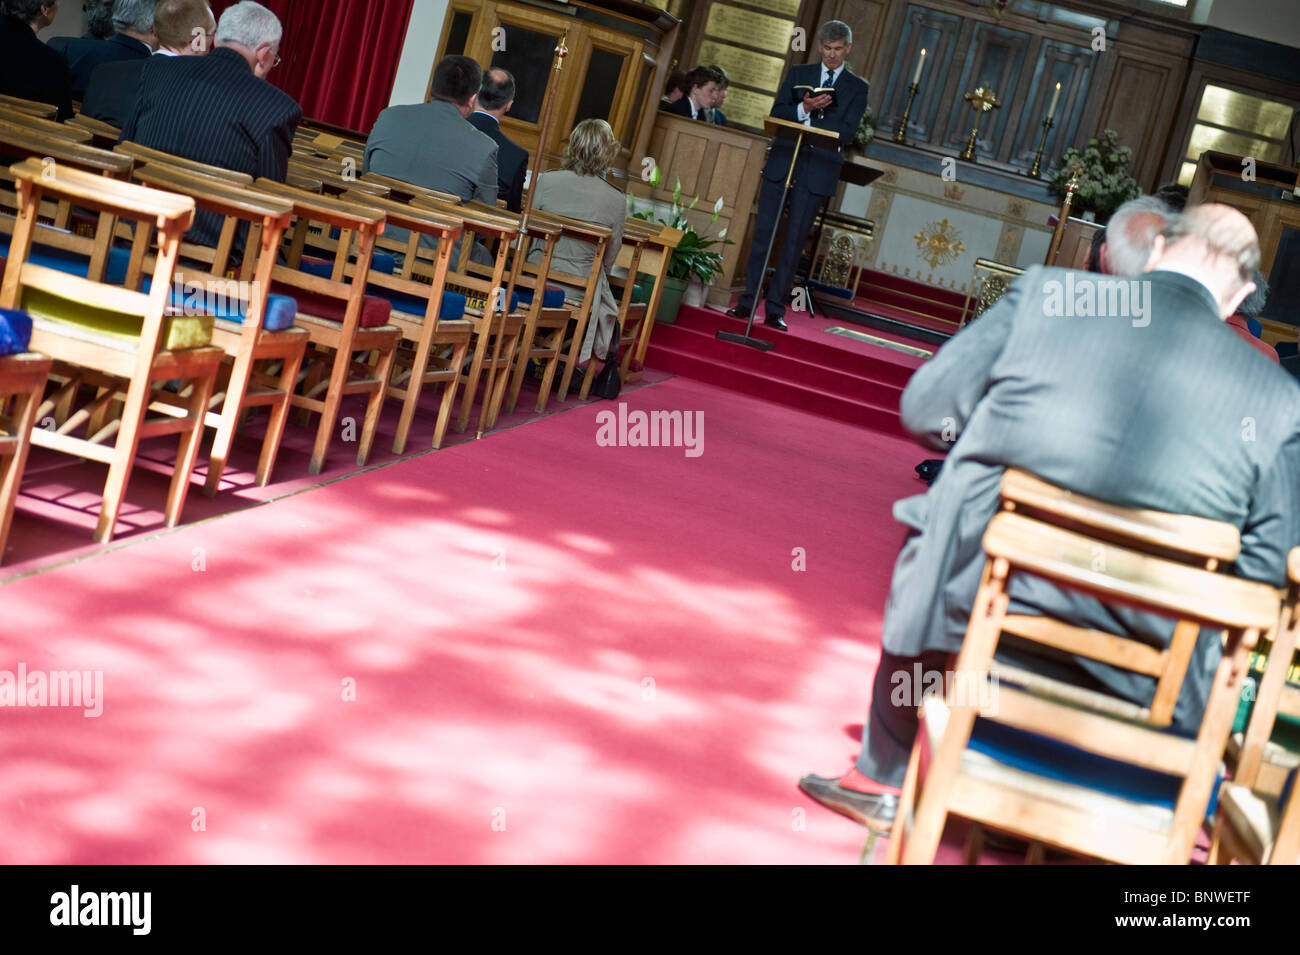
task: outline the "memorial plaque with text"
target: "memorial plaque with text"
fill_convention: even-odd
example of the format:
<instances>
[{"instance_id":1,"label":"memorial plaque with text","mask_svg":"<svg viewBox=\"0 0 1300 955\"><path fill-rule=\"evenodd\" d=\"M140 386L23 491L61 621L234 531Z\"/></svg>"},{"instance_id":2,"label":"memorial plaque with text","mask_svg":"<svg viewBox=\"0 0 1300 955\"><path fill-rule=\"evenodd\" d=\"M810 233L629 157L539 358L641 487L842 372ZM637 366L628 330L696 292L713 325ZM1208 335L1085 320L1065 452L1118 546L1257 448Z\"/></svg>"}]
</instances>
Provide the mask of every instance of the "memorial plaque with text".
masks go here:
<instances>
[{"instance_id":1,"label":"memorial plaque with text","mask_svg":"<svg viewBox=\"0 0 1300 955\"><path fill-rule=\"evenodd\" d=\"M727 72L730 82L765 90L775 91L781 82L785 65L783 59L749 51L713 40L705 40L700 47L699 62L719 66Z\"/></svg>"},{"instance_id":2,"label":"memorial plaque with text","mask_svg":"<svg viewBox=\"0 0 1300 955\"><path fill-rule=\"evenodd\" d=\"M758 93L733 87L728 90L722 109L729 125L747 127L761 132L764 119L769 115L774 99L774 95Z\"/></svg>"},{"instance_id":3,"label":"memorial plaque with text","mask_svg":"<svg viewBox=\"0 0 1300 955\"><path fill-rule=\"evenodd\" d=\"M723 4L716 4L710 8L705 30L706 35L784 55L788 50L794 27L792 20L778 18Z\"/></svg>"}]
</instances>

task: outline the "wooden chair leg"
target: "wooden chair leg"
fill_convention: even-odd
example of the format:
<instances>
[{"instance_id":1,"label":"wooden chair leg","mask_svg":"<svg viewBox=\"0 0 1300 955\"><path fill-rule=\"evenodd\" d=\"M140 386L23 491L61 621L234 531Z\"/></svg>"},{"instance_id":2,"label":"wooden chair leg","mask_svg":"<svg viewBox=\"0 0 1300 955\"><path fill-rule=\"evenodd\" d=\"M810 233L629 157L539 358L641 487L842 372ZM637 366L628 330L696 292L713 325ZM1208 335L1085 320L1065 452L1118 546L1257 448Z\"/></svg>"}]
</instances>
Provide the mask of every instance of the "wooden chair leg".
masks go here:
<instances>
[{"instance_id":1,"label":"wooden chair leg","mask_svg":"<svg viewBox=\"0 0 1300 955\"><path fill-rule=\"evenodd\" d=\"M213 440L208 472L203 491L206 496L211 497L217 493L239 422L240 409L252 372L252 361L236 361L231 371Z\"/></svg>"},{"instance_id":2,"label":"wooden chair leg","mask_svg":"<svg viewBox=\"0 0 1300 955\"><path fill-rule=\"evenodd\" d=\"M151 392L151 382L142 380L132 382L129 388L126 401L120 421L120 428L114 447L114 453L104 490L100 513L93 539L98 543L108 543L114 534L118 515L129 481Z\"/></svg>"},{"instance_id":3,"label":"wooden chair leg","mask_svg":"<svg viewBox=\"0 0 1300 955\"><path fill-rule=\"evenodd\" d=\"M424 377L429 363L431 345L421 342L415 351L409 377L406 382L402 408L392 450L395 455L403 454L422 391Z\"/></svg>"},{"instance_id":4,"label":"wooden chair leg","mask_svg":"<svg viewBox=\"0 0 1300 955\"><path fill-rule=\"evenodd\" d=\"M432 446L435 450L441 447L455 405L459 383L459 371L443 385L443 392L433 438ZM458 370L463 364L468 353L469 341L456 344L450 359L451 368Z\"/></svg>"},{"instance_id":5,"label":"wooden chair leg","mask_svg":"<svg viewBox=\"0 0 1300 955\"><path fill-rule=\"evenodd\" d=\"M166 526L174 527L179 521L188 491L192 472L197 458L204 433L206 412L214 382L215 368L213 373L194 380L188 406L191 423L189 429L181 432L178 453L165 511Z\"/></svg>"},{"instance_id":6,"label":"wooden chair leg","mask_svg":"<svg viewBox=\"0 0 1300 955\"><path fill-rule=\"evenodd\" d=\"M373 440L387 394L389 378L396 353L397 342L393 341L381 350L377 350L377 361L375 365L375 373L378 383L368 400L356 462L358 466L364 466L367 462ZM415 383L414 377L411 383L412 388Z\"/></svg>"},{"instance_id":7,"label":"wooden chair leg","mask_svg":"<svg viewBox=\"0 0 1300 955\"><path fill-rule=\"evenodd\" d=\"M309 468L309 474L317 475L322 472L329 447L334 437L333 433L341 408L344 387L348 379L351 360L351 355L335 350L329 385L324 398L324 407L322 411Z\"/></svg>"},{"instance_id":8,"label":"wooden chair leg","mask_svg":"<svg viewBox=\"0 0 1300 955\"><path fill-rule=\"evenodd\" d=\"M278 381L278 388L284 393L277 401L269 406L269 418L256 472L256 486L265 486L269 481L283 436L291 406L292 395L304 356L305 348L300 346L284 358Z\"/></svg>"},{"instance_id":9,"label":"wooden chair leg","mask_svg":"<svg viewBox=\"0 0 1300 955\"><path fill-rule=\"evenodd\" d=\"M918 784L921 749L921 742L919 735L912 748L904 781L901 791L895 821L893 826L886 860L888 864L899 865L916 801Z\"/></svg>"},{"instance_id":10,"label":"wooden chair leg","mask_svg":"<svg viewBox=\"0 0 1300 955\"><path fill-rule=\"evenodd\" d=\"M536 322L530 321L525 326L520 338L518 354L518 359L515 365L508 394L505 403L505 410L508 415L514 413L525 376L530 356L536 337Z\"/></svg>"},{"instance_id":11,"label":"wooden chair leg","mask_svg":"<svg viewBox=\"0 0 1300 955\"><path fill-rule=\"evenodd\" d=\"M972 823L969 831L964 854L964 865L978 865L984 844L984 829L979 823Z\"/></svg>"},{"instance_id":12,"label":"wooden chair leg","mask_svg":"<svg viewBox=\"0 0 1300 955\"><path fill-rule=\"evenodd\" d=\"M463 433L467 428L472 405L476 397L479 380L482 373L489 335L479 333L471 366L462 397L456 424L457 433Z\"/></svg>"},{"instance_id":13,"label":"wooden chair leg","mask_svg":"<svg viewBox=\"0 0 1300 955\"><path fill-rule=\"evenodd\" d=\"M35 422L35 415L40 403L40 393L30 393L14 395L13 407L10 418L13 435L19 439L16 449L12 454L0 455L0 562L3 562L8 535L12 524L13 512L30 446L30 435Z\"/></svg>"}]
</instances>

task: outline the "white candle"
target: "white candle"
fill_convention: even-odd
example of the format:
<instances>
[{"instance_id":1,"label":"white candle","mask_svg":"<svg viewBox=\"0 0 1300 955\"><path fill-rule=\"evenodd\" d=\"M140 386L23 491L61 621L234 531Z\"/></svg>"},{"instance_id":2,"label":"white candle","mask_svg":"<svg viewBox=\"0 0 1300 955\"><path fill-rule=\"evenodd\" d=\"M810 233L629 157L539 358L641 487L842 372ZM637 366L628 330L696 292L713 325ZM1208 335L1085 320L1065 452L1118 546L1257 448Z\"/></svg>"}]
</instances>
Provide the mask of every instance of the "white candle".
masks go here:
<instances>
[{"instance_id":1,"label":"white candle","mask_svg":"<svg viewBox=\"0 0 1300 955\"><path fill-rule=\"evenodd\" d=\"M926 50L923 48L920 55L913 78L912 85L918 85L924 65L926 54Z\"/></svg>"},{"instance_id":2,"label":"white candle","mask_svg":"<svg viewBox=\"0 0 1300 955\"><path fill-rule=\"evenodd\" d=\"M1054 95L1048 113L1047 119L1051 120L1053 117L1057 107L1061 90L1061 84L1058 82L1055 87Z\"/></svg>"}]
</instances>

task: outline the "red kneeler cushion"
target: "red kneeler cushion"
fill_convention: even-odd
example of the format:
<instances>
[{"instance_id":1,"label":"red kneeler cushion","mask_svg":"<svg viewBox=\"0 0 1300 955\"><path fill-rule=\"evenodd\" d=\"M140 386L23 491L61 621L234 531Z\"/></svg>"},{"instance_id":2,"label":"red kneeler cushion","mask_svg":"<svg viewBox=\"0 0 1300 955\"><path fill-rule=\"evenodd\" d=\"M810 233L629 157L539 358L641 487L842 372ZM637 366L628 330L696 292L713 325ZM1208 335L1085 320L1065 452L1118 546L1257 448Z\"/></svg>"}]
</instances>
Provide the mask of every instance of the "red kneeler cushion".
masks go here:
<instances>
[{"instance_id":1,"label":"red kneeler cushion","mask_svg":"<svg viewBox=\"0 0 1300 955\"><path fill-rule=\"evenodd\" d=\"M272 283L272 292L293 297L297 300L299 312L342 323L346 313L346 301L334 297L312 292L282 283ZM377 296L364 295L359 325L366 328L379 327L388 324L391 316L392 306L388 300Z\"/></svg>"}]
</instances>

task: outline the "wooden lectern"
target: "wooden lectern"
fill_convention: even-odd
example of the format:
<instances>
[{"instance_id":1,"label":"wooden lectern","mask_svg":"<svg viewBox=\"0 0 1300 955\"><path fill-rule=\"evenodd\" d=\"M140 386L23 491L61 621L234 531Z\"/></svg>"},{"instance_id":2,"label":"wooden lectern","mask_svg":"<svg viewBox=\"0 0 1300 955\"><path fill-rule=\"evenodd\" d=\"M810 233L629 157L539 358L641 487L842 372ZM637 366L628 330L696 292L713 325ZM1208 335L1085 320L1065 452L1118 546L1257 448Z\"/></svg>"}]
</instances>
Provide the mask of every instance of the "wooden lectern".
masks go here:
<instances>
[{"instance_id":1,"label":"wooden lectern","mask_svg":"<svg viewBox=\"0 0 1300 955\"><path fill-rule=\"evenodd\" d=\"M754 316L763 305L763 287L767 278L767 270L775 239L791 186L794 181L797 164L805 142L840 145L838 133L797 122L769 116L764 119L764 131L774 138L784 137L793 141L793 150L776 215L778 220L771 230L758 280L754 299L744 335L722 331L716 333L719 339L747 345L764 351L773 349L773 343L752 338L750 334Z\"/></svg>"},{"instance_id":2,"label":"wooden lectern","mask_svg":"<svg viewBox=\"0 0 1300 955\"><path fill-rule=\"evenodd\" d=\"M1271 344L1296 341L1300 315L1300 195L1296 195L1300 170L1219 152L1207 151L1200 156L1189 196L1189 204L1215 202L1235 207L1250 219L1258 234L1261 250L1261 268L1270 286L1268 302L1259 320L1263 329L1262 339Z\"/></svg>"}]
</instances>

